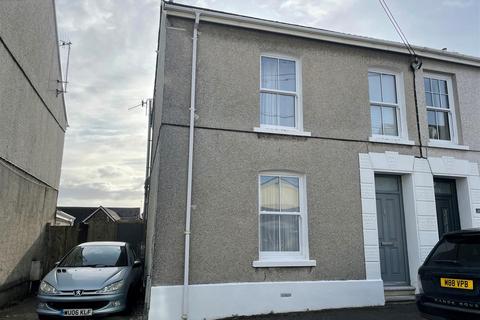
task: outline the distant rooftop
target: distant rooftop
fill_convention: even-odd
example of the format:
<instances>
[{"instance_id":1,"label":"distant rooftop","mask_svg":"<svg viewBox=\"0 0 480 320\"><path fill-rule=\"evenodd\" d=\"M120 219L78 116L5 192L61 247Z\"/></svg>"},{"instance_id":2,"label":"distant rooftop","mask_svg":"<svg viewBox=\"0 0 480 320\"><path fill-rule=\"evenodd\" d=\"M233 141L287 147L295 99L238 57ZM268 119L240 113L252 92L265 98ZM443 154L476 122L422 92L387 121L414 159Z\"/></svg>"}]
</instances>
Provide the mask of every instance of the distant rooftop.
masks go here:
<instances>
[{"instance_id":1,"label":"distant rooftop","mask_svg":"<svg viewBox=\"0 0 480 320\"><path fill-rule=\"evenodd\" d=\"M140 208L136 207L101 207L103 206L95 207L65 207L57 207L57 209L66 213L76 218L74 224L78 224L82 222L93 213L97 210L101 208L105 209L108 214L111 215L114 220L118 221L133 221L140 220Z\"/></svg>"}]
</instances>

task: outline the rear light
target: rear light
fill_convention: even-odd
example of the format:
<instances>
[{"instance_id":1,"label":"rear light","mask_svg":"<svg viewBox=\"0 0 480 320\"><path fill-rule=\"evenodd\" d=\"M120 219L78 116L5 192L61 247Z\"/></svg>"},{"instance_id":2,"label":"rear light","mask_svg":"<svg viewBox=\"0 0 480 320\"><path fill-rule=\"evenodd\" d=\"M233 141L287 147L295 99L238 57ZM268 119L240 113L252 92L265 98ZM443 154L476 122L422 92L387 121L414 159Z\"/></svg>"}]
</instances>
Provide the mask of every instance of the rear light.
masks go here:
<instances>
[{"instance_id":1,"label":"rear light","mask_svg":"<svg viewBox=\"0 0 480 320\"><path fill-rule=\"evenodd\" d=\"M417 274L417 291L419 294L423 294L424 293L421 280L420 274Z\"/></svg>"}]
</instances>

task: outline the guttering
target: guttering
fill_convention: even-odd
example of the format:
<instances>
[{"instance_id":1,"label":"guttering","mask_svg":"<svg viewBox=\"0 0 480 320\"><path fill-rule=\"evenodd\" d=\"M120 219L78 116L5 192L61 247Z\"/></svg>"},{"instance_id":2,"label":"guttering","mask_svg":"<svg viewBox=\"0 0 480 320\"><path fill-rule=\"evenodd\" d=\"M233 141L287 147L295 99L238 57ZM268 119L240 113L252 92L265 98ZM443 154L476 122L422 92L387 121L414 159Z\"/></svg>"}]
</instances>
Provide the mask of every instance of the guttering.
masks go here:
<instances>
[{"instance_id":1,"label":"guttering","mask_svg":"<svg viewBox=\"0 0 480 320\"><path fill-rule=\"evenodd\" d=\"M273 21L205 9L188 6L179 4L165 3L165 9L168 15L194 19L196 11L202 14L202 21L269 32L336 43L386 51L405 54L409 54L408 51L402 43L348 34L315 28ZM425 47L413 46L414 49L419 57L428 58L480 67L480 57L472 56Z\"/></svg>"},{"instance_id":2,"label":"guttering","mask_svg":"<svg viewBox=\"0 0 480 320\"><path fill-rule=\"evenodd\" d=\"M191 86L190 122L189 127L189 139L188 162L187 187L186 212L185 229L185 241L184 264L184 279L182 305L182 319L188 319L189 309L189 277L190 243L191 208L192 204L192 183L193 161L194 142L195 108L196 84L197 45L198 29L200 18L200 12L195 12L195 20L193 32L192 55Z\"/></svg>"}]
</instances>

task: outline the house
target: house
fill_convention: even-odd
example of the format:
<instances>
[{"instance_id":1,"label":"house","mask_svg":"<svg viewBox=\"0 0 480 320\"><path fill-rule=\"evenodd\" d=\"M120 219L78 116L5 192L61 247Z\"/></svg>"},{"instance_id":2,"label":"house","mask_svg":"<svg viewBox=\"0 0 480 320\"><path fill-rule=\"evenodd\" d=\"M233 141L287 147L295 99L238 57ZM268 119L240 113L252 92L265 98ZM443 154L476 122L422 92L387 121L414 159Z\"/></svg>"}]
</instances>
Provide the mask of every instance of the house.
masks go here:
<instances>
[{"instance_id":1,"label":"house","mask_svg":"<svg viewBox=\"0 0 480 320\"><path fill-rule=\"evenodd\" d=\"M147 213L147 308L151 319L216 319L228 316L381 305L397 290L401 294L394 299L411 299L416 286L418 268L443 232L461 228L480 227L480 133L477 126L480 121L480 58L434 49L415 47L416 57L411 56L403 44L248 17L172 3L162 3L154 100L151 166Z\"/></svg>"},{"instance_id":2,"label":"house","mask_svg":"<svg viewBox=\"0 0 480 320\"><path fill-rule=\"evenodd\" d=\"M62 77L59 56L59 42L57 31L54 0L28 0L26 1L0 1L0 174L0 232L1 236L0 247L0 307L26 295L29 289L31 267L37 268L34 273L38 272L45 258L45 231L47 223L54 223L65 134L67 123L64 98L62 93Z\"/></svg>"},{"instance_id":3,"label":"house","mask_svg":"<svg viewBox=\"0 0 480 320\"><path fill-rule=\"evenodd\" d=\"M74 225L75 217L64 212L60 210L58 210L56 211L55 220L55 225L62 226L70 226Z\"/></svg>"},{"instance_id":4,"label":"house","mask_svg":"<svg viewBox=\"0 0 480 320\"><path fill-rule=\"evenodd\" d=\"M140 213L140 207L108 207L101 206L97 207L58 207L56 212L63 212L75 218L73 225L68 231L69 237L75 240L71 243L66 243L63 251L70 250L73 245L89 241L121 241L130 243L133 249L139 257L143 258L145 249L145 225ZM60 233L66 233L62 229Z\"/></svg>"},{"instance_id":5,"label":"house","mask_svg":"<svg viewBox=\"0 0 480 320\"><path fill-rule=\"evenodd\" d=\"M73 224L78 224L82 223L87 224L98 219L103 221L116 222L122 223L123 222L133 222L141 220L140 213L140 208L126 207L107 208L102 206L97 207L59 207L57 208L59 211L67 213L75 218L75 223Z\"/></svg>"}]
</instances>

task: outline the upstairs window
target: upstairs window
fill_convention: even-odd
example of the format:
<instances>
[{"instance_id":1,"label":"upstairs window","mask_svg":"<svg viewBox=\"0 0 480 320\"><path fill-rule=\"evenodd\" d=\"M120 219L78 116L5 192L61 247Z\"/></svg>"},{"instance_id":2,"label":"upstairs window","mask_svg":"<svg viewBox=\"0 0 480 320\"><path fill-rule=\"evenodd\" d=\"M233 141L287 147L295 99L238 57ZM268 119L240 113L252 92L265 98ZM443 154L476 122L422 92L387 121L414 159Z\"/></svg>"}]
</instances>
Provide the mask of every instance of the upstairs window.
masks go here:
<instances>
[{"instance_id":1,"label":"upstairs window","mask_svg":"<svg viewBox=\"0 0 480 320\"><path fill-rule=\"evenodd\" d=\"M261 56L261 63L260 105L260 119L261 127L268 128L272 128L302 130L299 127L299 113L298 66L295 60L265 56Z\"/></svg>"},{"instance_id":2,"label":"upstairs window","mask_svg":"<svg viewBox=\"0 0 480 320\"><path fill-rule=\"evenodd\" d=\"M397 79L397 75L377 72L368 72L369 90L369 95L371 111L371 123L372 135L381 136L391 136L395 137L400 136L400 127L399 122L400 116L400 105L398 96Z\"/></svg>"},{"instance_id":3,"label":"upstairs window","mask_svg":"<svg viewBox=\"0 0 480 320\"><path fill-rule=\"evenodd\" d=\"M450 78L431 75L424 78L425 93L425 97L427 109L427 116L429 136L430 139L436 141L453 141L454 127L454 118L453 103L451 95L451 82Z\"/></svg>"}]
</instances>

